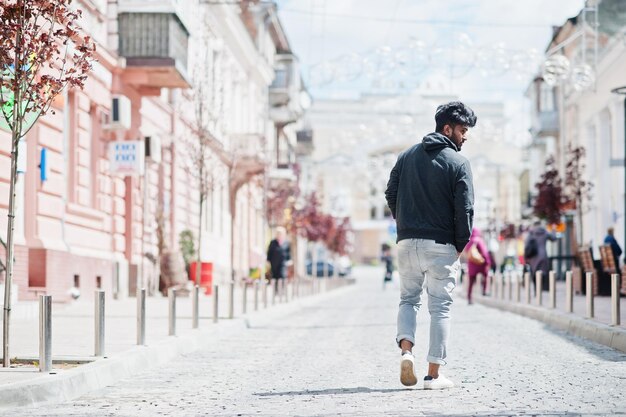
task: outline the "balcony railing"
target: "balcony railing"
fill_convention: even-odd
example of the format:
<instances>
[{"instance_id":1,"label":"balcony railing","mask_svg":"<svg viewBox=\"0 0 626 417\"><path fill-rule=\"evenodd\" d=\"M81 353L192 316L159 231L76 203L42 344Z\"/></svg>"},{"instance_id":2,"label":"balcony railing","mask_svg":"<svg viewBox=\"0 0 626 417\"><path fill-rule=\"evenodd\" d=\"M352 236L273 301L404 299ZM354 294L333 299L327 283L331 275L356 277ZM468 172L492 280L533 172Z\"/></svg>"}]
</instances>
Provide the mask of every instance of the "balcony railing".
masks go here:
<instances>
[{"instance_id":1,"label":"balcony railing","mask_svg":"<svg viewBox=\"0 0 626 417\"><path fill-rule=\"evenodd\" d=\"M544 111L536 114L534 118L532 128L532 132L534 136L552 136L558 133L559 127L559 116L558 111Z\"/></svg>"},{"instance_id":2,"label":"balcony railing","mask_svg":"<svg viewBox=\"0 0 626 417\"><path fill-rule=\"evenodd\" d=\"M297 143L296 150L297 155L309 155L313 152L314 148L313 139L313 130L309 129L303 129L305 130L300 130L296 132Z\"/></svg>"},{"instance_id":3,"label":"balcony railing","mask_svg":"<svg viewBox=\"0 0 626 417\"><path fill-rule=\"evenodd\" d=\"M187 76L187 59L189 34L176 13L126 12L118 15L119 31L119 54L126 58L127 71L126 72L127 82L144 87L163 88L186 88L190 86Z\"/></svg>"},{"instance_id":4,"label":"balcony railing","mask_svg":"<svg viewBox=\"0 0 626 417\"><path fill-rule=\"evenodd\" d=\"M302 113L301 97L300 96L302 89L298 63L297 58L292 54L285 53L277 56L274 69L275 73L275 77L273 82L269 89L270 116L272 120L278 123L289 123L298 119Z\"/></svg>"}]
</instances>

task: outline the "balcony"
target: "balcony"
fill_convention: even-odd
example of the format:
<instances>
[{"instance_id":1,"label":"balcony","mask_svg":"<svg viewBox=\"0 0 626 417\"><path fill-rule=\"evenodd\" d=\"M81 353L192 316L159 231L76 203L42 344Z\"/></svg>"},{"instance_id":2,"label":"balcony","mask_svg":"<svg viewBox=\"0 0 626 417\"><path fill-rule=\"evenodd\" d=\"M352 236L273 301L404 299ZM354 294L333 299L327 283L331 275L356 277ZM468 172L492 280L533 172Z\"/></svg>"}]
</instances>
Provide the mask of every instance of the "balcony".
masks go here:
<instances>
[{"instance_id":1,"label":"balcony","mask_svg":"<svg viewBox=\"0 0 626 417\"><path fill-rule=\"evenodd\" d=\"M242 185L250 181L251 178L264 172L267 164L267 156L264 149L265 138L261 135L257 134L240 134L230 136L230 146L232 158L232 168L230 184L234 192L239 189Z\"/></svg>"},{"instance_id":2,"label":"balcony","mask_svg":"<svg viewBox=\"0 0 626 417\"><path fill-rule=\"evenodd\" d=\"M159 94L161 88L189 88L190 84L187 74L187 61L189 33L175 11L167 12L137 11L135 12L122 12L118 15L119 31L119 54L126 58L126 68L124 72L124 79L127 83L140 87L156 90L154 94Z\"/></svg>"},{"instance_id":3,"label":"balcony","mask_svg":"<svg viewBox=\"0 0 626 417\"><path fill-rule=\"evenodd\" d=\"M296 132L297 143L296 148L296 154L299 156L304 156L311 155L314 149L313 138L313 131L310 129L306 129L304 130L300 130Z\"/></svg>"},{"instance_id":4,"label":"balcony","mask_svg":"<svg viewBox=\"0 0 626 417\"><path fill-rule=\"evenodd\" d=\"M302 88L297 58L292 54L287 53L277 55L275 67L275 78L269 89L270 118L277 124L287 124L295 121L303 114L302 97L301 99Z\"/></svg>"},{"instance_id":5,"label":"balcony","mask_svg":"<svg viewBox=\"0 0 626 417\"><path fill-rule=\"evenodd\" d=\"M538 113L533 117L531 129L530 128L531 133L534 137L557 136L559 129L559 116L558 111L543 111Z\"/></svg>"}]
</instances>

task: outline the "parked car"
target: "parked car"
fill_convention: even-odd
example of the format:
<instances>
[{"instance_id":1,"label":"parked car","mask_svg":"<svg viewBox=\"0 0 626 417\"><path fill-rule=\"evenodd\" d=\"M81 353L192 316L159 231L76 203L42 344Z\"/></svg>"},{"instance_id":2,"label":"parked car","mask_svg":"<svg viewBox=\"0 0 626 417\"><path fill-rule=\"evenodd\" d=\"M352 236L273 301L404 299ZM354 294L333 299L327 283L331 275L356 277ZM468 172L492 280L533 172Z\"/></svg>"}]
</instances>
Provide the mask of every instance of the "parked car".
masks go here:
<instances>
[{"instance_id":1,"label":"parked car","mask_svg":"<svg viewBox=\"0 0 626 417\"><path fill-rule=\"evenodd\" d=\"M351 271L352 263L350 259L347 255L345 255L338 258L337 263L338 275L341 276L347 276L351 275Z\"/></svg>"},{"instance_id":2,"label":"parked car","mask_svg":"<svg viewBox=\"0 0 626 417\"><path fill-rule=\"evenodd\" d=\"M347 263L345 260L339 259L337 267L333 263L329 261L325 262L322 260L317 261L317 272L316 277L324 277L324 265L325 263L328 271L327 276L334 276L336 268L338 276L343 277L351 274L351 265L349 261ZM308 260L305 266L307 275L311 276L313 273L312 262Z\"/></svg>"},{"instance_id":3,"label":"parked car","mask_svg":"<svg viewBox=\"0 0 626 417\"><path fill-rule=\"evenodd\" d=\"M324 266L325 262L321 260L317 261L316 274L317 277L324 277ZM329 277L334 275L334 265L330 262L326 262L327 274ZM313 266L311 261L307 261L306 265L306 272L309 276L313 275Z\"/></svg>"}]
</instances>

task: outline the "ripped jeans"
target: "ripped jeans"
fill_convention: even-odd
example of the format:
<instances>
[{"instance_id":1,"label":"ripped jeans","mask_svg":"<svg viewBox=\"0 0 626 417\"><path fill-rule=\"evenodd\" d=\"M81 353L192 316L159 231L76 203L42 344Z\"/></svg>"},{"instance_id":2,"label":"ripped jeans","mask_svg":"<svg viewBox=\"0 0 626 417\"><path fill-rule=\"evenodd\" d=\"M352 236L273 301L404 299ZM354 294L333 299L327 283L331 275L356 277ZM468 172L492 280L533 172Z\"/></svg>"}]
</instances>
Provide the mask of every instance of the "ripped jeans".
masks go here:
<instances>
[{"instance_id":1,"label":"ripped jeans","mask_svg":"<svg viewBox=\"0 0 626 417\"><path fill-rule=\"evenodd\" d=\"M396 341L399 345L401 340L407 340L415 345L416 315L421 306L421 297L424 286L428 295L428 308L430 315L430 340L427 361L436 364L445 365L446 349L450 328L450 309L452 302L451 293L455 287L460 269L460 262L454 245L437 243L433 240L419 239L403 239L398 244L398 267L401 284L400 302L397 323L397 334Z\"/></svg>"}]
</instances>

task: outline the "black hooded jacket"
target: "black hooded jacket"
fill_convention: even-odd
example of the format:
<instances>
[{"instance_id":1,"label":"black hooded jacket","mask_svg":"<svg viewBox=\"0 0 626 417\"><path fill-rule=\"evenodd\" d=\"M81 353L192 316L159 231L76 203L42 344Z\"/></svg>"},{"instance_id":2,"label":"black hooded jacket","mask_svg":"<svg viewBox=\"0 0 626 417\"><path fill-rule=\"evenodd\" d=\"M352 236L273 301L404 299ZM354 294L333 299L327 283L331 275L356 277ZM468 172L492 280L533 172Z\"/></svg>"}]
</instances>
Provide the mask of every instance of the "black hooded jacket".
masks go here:
<instances>
[{"instance_id":1,"label":"black hooded jacket","mask_svg":"<svg viewBox=\"0 0 626 417\"><path fill-rule=\"evenodd\" d=\"M439 133L432 133L424 137L421 143L415 145L400 154L390 176L385 193L388 205L397 224L398 241L413 238L434 240L439 243L449 243L454 245L459 253L463 250L470 238L473 222L473 206L474 202L472 174L469 161L458 153L458 148L450 139Z\"/></svg>"}]
</instances>

